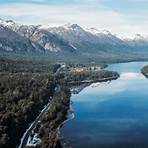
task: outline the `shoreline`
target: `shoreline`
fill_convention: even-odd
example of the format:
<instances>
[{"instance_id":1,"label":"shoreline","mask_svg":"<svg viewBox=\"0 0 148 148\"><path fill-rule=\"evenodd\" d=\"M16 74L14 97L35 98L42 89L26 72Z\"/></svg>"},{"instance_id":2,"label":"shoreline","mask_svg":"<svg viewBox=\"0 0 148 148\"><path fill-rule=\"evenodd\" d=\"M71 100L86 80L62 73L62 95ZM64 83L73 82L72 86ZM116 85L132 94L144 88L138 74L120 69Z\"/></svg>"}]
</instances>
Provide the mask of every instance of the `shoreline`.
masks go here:
<instances>
[{"instance_id":1,"label":"shoreline","mask_svg":"<svg viewBox=\"0 0 148 148\"><path fill-rule=\"evenodd\" d=\"M65 119L66 120L62 121L64 119L62 119L60 124L59 122L59 126L58 126L56 130L55 128L55 139L51 139L54 141L58 144L61 144L61 147L65 148L64 147L64 146L61 141L60 138L61 133L60 132L61 127L65 125L64 124L70 120L74 119L74 113L71 113L72 109L72 102L70 101L71 97L70 99L69 97L70 104L67 105L69 106L65 105L65 108L68 108L67 112L65 113L67 114L63 114L63 116ZM87 86L93 83L101 82L105 82L118 79L121 76L117 75L115 76L109 77L96 80L86 80L74 82L67 83L70 84L70 88L71 86L72 85L79 85L86 84L86 86ZM24 146L24 135L26 135L26 132L28 135L28 130L30 133L30 128L31 127L32 130L32 123L30 126L26 131L23 136L21 139L21 144L20 142L19 148ZM48 107L47 111L50 108L54 99L49 103L48 102ZM45 109L44 107L43 111ZM49 133L50 134L53 132ZM70 115L72 116L69 116ZM27 140L28 142L28 139Z\"/></svg>"},{"instance_id":2,"label":"shoreline","mask_svg":"<svg viewBox=\"0 0 148 148\"><path fill-rule=\"evenodd\" d=\"M148 60L130 60L128 61L121 61L113 62L105 63L107 66L111 64L117 64L128 63L141 62L148 62Z\"/></svg>"},{"instance_id":3,"label":"shoreline","mask_svg":"<svg viewBox=\"0 0 148 148\"><path fill-rule=\"evenodd\" d=\"M63 140L60 139L62 138L61 135L60 129L69 121L74 119L75 118L75 114L74 114L72 106L72 101L70 104L69 110L67 111L67 115L65 116L67 116L65 120L65 121L62 122L57 129L57 132L58 138L60 142L62 148L65 148L65 142L64 144Z\"/></svg>"},{"instance_id":4,"label":"shoreline","mask_svg":"<svg viewBox=\"0 0 148 148\"><path fill-rule=\"evenodd\" d=\"M148 74L147 74L143 72L140 72L147 78L148 78Z\"/></svg>"},{"instance_id":5,"label":"shoreline","mask_svg":"<svg viewBox=\"0 0 148 148\"><path fill-rule=\"evenodd\" d=\"M74 81L68 83L71 85L75 85L88 84L100 82L104 82L118 79L120 76L121 75L116 75L118 76L114 76L105 78L103 78L95 80L88 80L78 81Z\"/></svg>"},{"instance_id":6,"label":"shoreline","mask_svg":"<svg viewBox=\"0 0 148 148\"><path fill-rule=\"evenodd\" d=\"M68 124L71 124L65 127L63 131L65 137L67 137L67 143L71 142L70 144L74 146L80 146L84 143L84 147L88 145L85 143L85 142L87 139L87 134L88 136L91 131L91 127L92 128L97 119L95 120L93 120L92 124L89 124L89 128L88 126L84 127L83 131L86 131L86 132L82 133L82 135L86 135L86 139L83 141L83 140L84 139L80 138L73 140L73 138L78 136L81 135L81 131L79 134L75 129L77 129L82 122L82 126L83 128L83 123L88 120L89 120L89 116L88 118L86 113L84 117L82 117L82 116L85 111L87 113L88 108L90 107L92 110L90 115L90 117L93 112L94 114L94 107L93 109L90 103L94 96L95 99L101 98L105 99L102 101L104 101L103 103L100 101L103 105L101 106L95 114L96 116L99 112L98 120L100 115L102 117L102 116L100 113L100 108L103 110L101 110L102 112L104 111L103 106L104 108L104 104L108 107L107 105L109 104L111 112L114 105L110 106L110 101L112 104L112 97L105 101L106 93L107 92L110 87L105 87L105 88L104 87L102 92L102 90L98 92L99 88L94 91L92 91L94 93L88 93L87 95L87 92L91 92L91 89L87 89L83 92L81 93L83 94L78 96L80 97L79 99L76 95L73 99L73 101L76 99L85 100L85 98L88 94L91 96L88 96L89 100L88 102L88 100L84 103L83 101L84 108L80 106L82 106L83 105L79 101L75 101L76 105L73 106L76 108L73 108L77 111L78 115L75 119L77 123L76 124L73 124L73 122L75 123L75 121L72 121ZM140 80L140 84L144 84L144 87L147 83L147 78L146 80L143 76L142 78L139 76L133 79L129 79L127 78L123 80L120 79L112 83L115 83L111 85L113 86L113 90L111 90L111 92L115 90L115 95L113 94L114 96L116 95L114 102L116 103L116 97L117 99L119 98L118 91L116 93L116 82L118 81L124 84L124 83L131 84L134 82L133 88L134 86ZM129 87L126 91L128 98L129 99L131 98L134 104L135 102L132 98L133 97L135 96L133 93L131 93L132 95L132 97L131 96L130 97L128 92L132 92L133 92L133 89L131 89L131 85L126 85ZM140 66L138 66L135 63L136 67L136 70L133 67L131 72L131 66L129 69L129 71L125 71L128 73L136 71L136 72L140 74ZM139 90L145 92L147 88L145 87L143 89L143 85L136 89L136 91ZM94 127L94 134L91 138L96 137L96 134L99 130L100 129L99 127L97 132L96 129L95 131L96 127ZM120 100L120 102L121 106L123 102L122 96ZM83 120L81 122L77 122L77 119L76 118ZM89 142L88 144L91 148L91 144L93 144L93 142ZM138 100L137 103L139 102L139 96L136 96L136 99ZM105 121L101 123L102 125L102 127L104 127L104 123L107 121ZM126 70L127 70L127 66L124 66L123 69ZM122 95L123 93L123 99L125 93L123 89ZM145 94L141 93L143 96L143 98L145 98ZM101 145L101 140L97 143ZM95 92L97 95L92 96ZM111 133L106 132L108 133L106 134L107 136ZM89 106L85 106L85 103L89 104L87 105ZM90 123L91 123L92 120L90 118ZM108 119L110 119L110 116L108 116ZM105 127L103 131L106 131ZM107 102L108 104L106 105L105 103ZM124 106L121 107L123 107L123 111L124 110ZM106 113L105 115L103 117L106 117ZM79 142L79 144L75 144L78 142ZM141 83L142 80L144 83ZM113 112L116 113L116 110ZM113 131L113 136L114 136L114 132ZM134 145L134 142L132 141L133 142L132 144ZM102 93L100 96L100 92ZM89 130L87 131L87 127ZM116 131L116 127L115 129L114 131ZM98 139L96 138L96 142ZM112 144L111 142L108 144ZM106 89L107 91L104 91ZM127 103L126 100L125 103ZM112 116L114 117L114 114ZM118 115L119 117L121 116L119 115ZM104 143L106 142L102 143L105 145ZM121 87L122 89L122 84ZM107 112L108 114L108 109ZM140 119L140 114L139 117ZM83 118L85 119L80 119ZM108 130L110 127L109 125L109 127ZM120 128L119 131L120 133ZM141 65L140 63L139 65ZM138 81L136 81L137 79ZM127 140L128 141L128 137ZM126 143L128 144L128 142ZM122 69L121 70L122 72ZM145 74L146 76L146 73ZM128 82L125 82L126 81ZM109 94L110 96L110 93ZM82 108L84 109L81 109ZM120 112L120 109L119 110ZM131 110L132 112L132 109ZM130 120L130 117L129 118ZM124 128L123 129L124 131Z\"/></svg>"},{"instance_id":7,"label":"shoreline","mask_svg":"<svg viewBox=\"0 0 148 148\"><path fill-rule=\"evenodd\" d=\"M64 124L71 120L73 120L75 118L75 114L74 114L72 106L72 104L73 103L70 99L70 106L68 111L67 112L67 116L69 111L70 112L71 110L73 113L69 114L73 116L69 118L69 116L65 121L64 120L58 128L58 137L60 141L62 148L68 148L66 146L66 142L65 144L63 140L63 143L60 139L61 132L60 131L61 127L65 125ZM86 87L94 83L101 82L105 82L115 80L119 78L121 76L119 75L115 77L113 77L105 78L98 81L98 80L93 81L95 80L83 81L79 82L81 81L78 82L80 83L76 82L73 84L77 84L81 85L86 84L84 88L78 92L78 93L84 89ZM71 94L74 94L73 90L72 92L71 90ZM71 97L70 98L71 100Z\"/></svg>"},{"instance_id":8,"label":"shoreline","mask_svg":"<svg viewBox=\"0 0 148 148\"><path fill-rule=\"evenodd\" d=\"M148 65L146 65L141 69L141 73L147 78L148 78Z\"/></svg>"}]
</instances>

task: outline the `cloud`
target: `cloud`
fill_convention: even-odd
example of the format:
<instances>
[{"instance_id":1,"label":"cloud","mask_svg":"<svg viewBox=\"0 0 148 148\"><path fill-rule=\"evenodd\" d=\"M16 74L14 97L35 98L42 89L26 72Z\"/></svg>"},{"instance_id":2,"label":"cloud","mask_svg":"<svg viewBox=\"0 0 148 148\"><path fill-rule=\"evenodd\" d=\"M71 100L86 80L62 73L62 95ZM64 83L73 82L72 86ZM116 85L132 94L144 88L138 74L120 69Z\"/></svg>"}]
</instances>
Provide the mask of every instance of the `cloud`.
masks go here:
<instances>
[{"instance_id":1,"label":"cloud","mask_svg":"<svg viewBox=\"0 0 148 148\"><path fill-rule=\"evenodd\" d=\"M66 5L45 4L27 3L20 3L6 4L0 5L0 17L7 19L13 19L18 22L28 24L41 24L45 26L47 26L62 25L70 22L71 23L76 23L82 26L83 27L95 27L99 29L105 29L109 30L114 33L123 36L130 36L134 34L141 33L145 35L148 34L148 32L145 32L146 29L148 24L148 21L142 22L144 18L145 21L147 17L143 18L139 23L135 17L135 14L129 14L127 17L125 14L114 11L102 5L102 4L98 2L103 0L92 0L90 6L89 4L90 0L87 0L88 3L84 2L84 0L81 1L81 3L78 3L78 0L74 0L72 1L76 3L74 5L70 4ZM42 2L46 2L46 0L30 0L30 2ZM92 2L97 3L95 6ZM131 20L133 19L134 21Z\"/></svg>"}]
</instances>

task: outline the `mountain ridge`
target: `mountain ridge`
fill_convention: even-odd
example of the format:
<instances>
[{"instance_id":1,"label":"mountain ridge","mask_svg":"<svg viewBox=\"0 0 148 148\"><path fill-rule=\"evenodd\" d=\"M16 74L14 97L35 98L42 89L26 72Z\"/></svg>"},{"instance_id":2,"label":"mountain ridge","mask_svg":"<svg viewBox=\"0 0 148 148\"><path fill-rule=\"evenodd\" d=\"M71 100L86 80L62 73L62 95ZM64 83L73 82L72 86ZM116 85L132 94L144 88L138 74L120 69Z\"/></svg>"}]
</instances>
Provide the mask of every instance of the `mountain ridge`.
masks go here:
<instances>
[{"instance_id":1,"label":"mountain ridge","mask_svg":"<svg viewBox=\"0 0 148 148\"><path fill-rule=\"evenodd\" d=\"M50 58L53 54L56 61L56 59L63 61L71 61L73 57L78 61L83 59L87 61L93 61L109 60L113 59L113 61L119 61L120 58L125 60L148 59L147 52L148 54L148 40L140 35L138 35L133 39L122 39L118 37L110 32L106 30L101 31L95 28L86 29L81 27L77 24L67 24L62 26L54 27L48 27L44 28L43 26L39 25L25 25L16 23L12 20L8 20L4 21L5 20L0 19L1 33L3 28L3 33L0 34L0 51L9 52L9 53L13 52L21 54L26 53L31 53L45 55ZM9 44L8 48L3 48L4 40L4 33L5 35L5 44L13 38L13 49L11 44ZM18 42L22 38L20 46ZM14 48L14 44L16 44L15 46Z\"/></svg>"}]
</instances>

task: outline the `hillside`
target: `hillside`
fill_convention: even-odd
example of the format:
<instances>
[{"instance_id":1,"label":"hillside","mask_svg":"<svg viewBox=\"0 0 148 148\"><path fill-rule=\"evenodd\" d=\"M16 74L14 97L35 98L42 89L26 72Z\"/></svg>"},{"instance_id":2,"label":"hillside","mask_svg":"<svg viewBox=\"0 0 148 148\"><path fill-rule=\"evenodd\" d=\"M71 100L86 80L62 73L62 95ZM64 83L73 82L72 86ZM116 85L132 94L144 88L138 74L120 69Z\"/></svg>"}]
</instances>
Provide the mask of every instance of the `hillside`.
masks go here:
<instances>
[{"instance_id":1,"label":"hillside","mask_svg":"<svg viewBox=\"0 0 148 148\"><path fill-rule=\"evenodd\" d=\"M0 53L1 57L5 56L16 57L23 57L40 59L49 60L55 62L70 62L81 63L98 62L96 63L105 62L107 63L114 62L135 61L140 60L148 60L148 40L144 38L139 35L138 38L130 39L121 39L116 36L110 32L106 30L100 31L95 28L86 29L76 24L68 24L63 26L55 27L44 27L40 25L32 26L34 25L25 25L16 23L11 20L3 21L5 20L0 20Z\"/></svg>"}]
</instances>

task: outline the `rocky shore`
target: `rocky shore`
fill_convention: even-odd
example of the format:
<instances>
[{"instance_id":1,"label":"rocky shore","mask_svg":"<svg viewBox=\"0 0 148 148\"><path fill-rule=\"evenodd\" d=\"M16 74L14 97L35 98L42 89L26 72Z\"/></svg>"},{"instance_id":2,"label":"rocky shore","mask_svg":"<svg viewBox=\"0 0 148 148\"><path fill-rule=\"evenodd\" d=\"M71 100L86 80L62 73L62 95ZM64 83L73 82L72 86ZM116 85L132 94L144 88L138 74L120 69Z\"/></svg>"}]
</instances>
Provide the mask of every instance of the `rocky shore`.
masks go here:
<instances>
[{"instance_id":1,"label":"rocky shore","mask_svg":"<svg viewBox=\"0 0 148 148\"><path fill-rule=\"evenodd\" d=\"M141 71L144 76L148 78L148 65L144 67L143 67Z\"/></svg>"}]
</instances>

